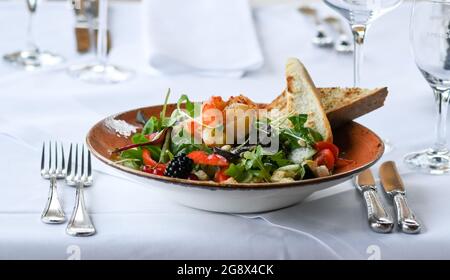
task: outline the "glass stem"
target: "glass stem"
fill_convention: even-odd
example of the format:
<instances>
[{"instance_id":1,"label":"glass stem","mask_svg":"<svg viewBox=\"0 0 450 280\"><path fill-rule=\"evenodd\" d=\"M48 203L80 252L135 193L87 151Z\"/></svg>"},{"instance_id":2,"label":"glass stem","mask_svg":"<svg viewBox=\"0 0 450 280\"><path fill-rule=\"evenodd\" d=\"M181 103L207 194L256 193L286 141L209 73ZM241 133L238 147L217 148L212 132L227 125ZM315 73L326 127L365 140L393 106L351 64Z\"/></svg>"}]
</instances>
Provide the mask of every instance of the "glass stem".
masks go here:
<instances>
[{"instance_id":1,"label":"glass stem","mask_svg":"<svg viewBox=\"0 0 450 280\"><path fill-rule=\"evenodd\" d=\"M97 47L97 51L96 53L98 62L103 65L106 65L107 61L107 51L108 47L107 40L108 42L107 34L108 12L108 0L98 0L99 7L98 12L99 10L98 20Z\"/></svg>"},{"instance_id":2,"label":"glass stem","mask_svg":"<svg viewBox=\"0 0 450 280\"><path fill-rule=\"evenodd\" d=\"M351 28L353 34L354 42L354 81L353 85L356 87L360 86L360 70L362 62L363 56L363 47L367 26L365 25L353 24L352 23Z\"/></svg>"},{"instance_id":3,"label":"glass stem","mask_svg":"<svg viewBox=\"0 0 450 280\"><path fill-rule=\"evenodd\" d=\"M27 28L27 37L26 35L27 41L27 46L28 50L33 51L38 51L38 48L35 42L34 37L33 24L34 26L34 11L29 11L29 16Z\"/></svg>"},{"instance_id":4,"label":"glass stem","mask_svg":"<svg viewBox=\"0 0 450 280\"><path fill-rule=\"evenodd\" d=\"M448 151L446 144L447 142L446 136L447 132L446 130L447 126L447 116L448 108L450 97L450 89L433 88L437 109L436 135L436 141L433 148L431 152L434 153L447 153Z\"/></svg>"}]
</instances>

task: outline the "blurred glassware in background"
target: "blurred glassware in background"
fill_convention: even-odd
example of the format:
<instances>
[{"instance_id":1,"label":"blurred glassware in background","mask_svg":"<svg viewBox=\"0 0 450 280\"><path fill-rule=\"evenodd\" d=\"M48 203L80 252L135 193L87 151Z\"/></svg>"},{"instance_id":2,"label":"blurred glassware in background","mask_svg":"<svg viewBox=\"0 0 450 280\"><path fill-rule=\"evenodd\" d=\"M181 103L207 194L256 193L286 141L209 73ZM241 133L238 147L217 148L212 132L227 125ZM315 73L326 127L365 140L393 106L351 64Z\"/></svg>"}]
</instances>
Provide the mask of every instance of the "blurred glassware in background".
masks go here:
<instances>
[{"instance_id":1,"label":"blurred glassware in background","mask_svg":"<svg viewBox=\"0 0 450 280\"><path fill-rule=\"evenodd\" d=\"M298 11L303 14L307 16L312 18L314 22L316 30L316 33L312 40L313 44L319 47L330 48L334 46L334 41L332 37L328 35L326 30L324 26L324 22L320 17L317 10L316 9L305 5L298 8Z\"/></svg>"},{"instance_id":2,"label":"blurred glassware in background","mask_svg":"<svg viewBox=\"0 0 450 280\"><path fill-rule=\"evenodd\" d=\"M362 57L363 45L367 29L372 22L381 16L392 10L401 4L402 0L323 0L327 5L341 14L345 18L348 20L354 37L354 87L360 86L360 69Z\"/></svg>"},{"instance_id":3,"label":"blurred glassware in background","mask_svg":"<svg viewBox=\"0 0 450 280\"><path fill-rule=\"evenodd\" d=\"M45 51L40 50L35 41L33 29L34 23L34 16L36 12L39 0L26 0L29 15L27 31L27 45L25 50L17 51L12 53L6 54L3 57L6 62L14 64L22 67L27 70L34 70L42 67L55 65L60 63L64 60L61 56Z\"/></svg>"},{"instance_id":4,"label":"blurred glassware in background","mask_svg":"<svg viewBox=\"0 0 450 280\"><path fill-rule=\"evenodd\" d=\"M338 35L338 37L334 45L334 49L339 53L352 53L354 49L351 41L350 36L348 36L346 31L343 27L339 18L334 16L328 16L323 19L323 20L335 29Z\"/></svg>"},{"instance_id":5,"label":"blurred glassware in background","mask_svg":"<svg viewBox=\"0 0 450 280\"><path fill-rule=\"evenodd\" d=\"M433 91L437 106L436 141L433 147L424 151L408 154L405 158L405 162L411 167L432 174L442 174L450 172L450 153L446 145L447 133L446 134L448 105L450 98L450 1L446 0L432 0L418 1L416 0L413 5L413 10L411 15L410 30L410 40L416 64Z\"/></svg>"},{"instance_id":6,"label":"blurred glassware in background","mask_svg":"<svg viewBox=\"0 0 450 280\"><path fill-rule=\"evenodd\" d=\"M98 31L97 40L96 61L89 64L76 65L69 67L68 72L70 75L76 78L87 82L103 84L123 82L128 80L134 76L134 72L108 63L108 33L107 29L108 21L108 0L98 0Z\"/></svg>"}]
</instances>

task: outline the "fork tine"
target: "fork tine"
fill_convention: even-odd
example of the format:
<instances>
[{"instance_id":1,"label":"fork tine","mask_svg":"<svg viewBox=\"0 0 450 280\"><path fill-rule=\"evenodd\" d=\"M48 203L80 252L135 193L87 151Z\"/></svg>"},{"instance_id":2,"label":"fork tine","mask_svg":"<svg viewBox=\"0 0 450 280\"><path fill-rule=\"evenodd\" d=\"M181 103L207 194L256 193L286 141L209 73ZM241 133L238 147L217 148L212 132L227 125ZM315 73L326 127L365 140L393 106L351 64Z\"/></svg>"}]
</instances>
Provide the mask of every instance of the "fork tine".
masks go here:
<instances>
[{"instance_id":1,"label":"fork tine","mask_svg":"<svg viewBox=\"0 0 450 280\"><path fill-rule=\"evenodd\" d=\"M67 169L67 175L70 176L72 175L72 146L73 146L71 142L69 150L68 164Z\"/></svg>"},{"instance_id":2,"label":"fork tine","mask_svg":"<svg viewBox=\"0 0 450 280\"><path fill-rule=\"evenodd\" d=\"M62 170L60 170L64 173L66 171L65 168L65 160L64 147L62 146L65 146L61 144L61 148L62 160L62 166L61 164Z\"/></svg>"},{"instance_id":3,"label":"fork tine","mask_svg":"<svg viewBox=\"0 0 450 280\"><path fill-rule=\"evenodd\" d=\"M52 171L52 145L50 140L49 143L49 158L48 167L50 174Z\"/></svg>"},{"instance_id":4,"label":"fork tine","mask_svg":"<svg viewBox=\"0 0 450 280\"><path fill-rule=\"evenodd\" d=\"M87 171L88 179L92 176L92 172L91 159L91 153L89 149L88 152L88 160Z\"/></svg>"},{"instance_id":5,"label":"fork tine","mask_svg":"<svg viewBox=\"0 0 450 280\"><path fill-rule=\"evenodd\" d=\"M45 142L43 142L42 150L41 161L41 172L44 172L45 168Z\"/></svg>"},{"instance_id":6,"label":"fork tine","mask_svg":"<svg viewBox=\"0 0 450 280\"><path fill-rule=\"evenodd\" d=\"M78 148L78 144L76 144L75 157L75 172L74 174L77 178L75 179L78 179Z\"/></svg>"},{"instance_id":7,"label":"fork tine","mask_svg":"<svg viewBox=\"0 0 450 280\"><path fill-rule=\"evenodd\" d=\"M55 157L54 170L54 174L56 175L58 174L60 170L59 171L58 160L58 145L57 141L54 142L55 148L54 146Z\"/></svg>"},{"instance_id":8,"label":"fork tine","mask_svg":"<svg viewBox=\"0 0 450 280\"><path fill-rule=\"evenodd\" d=\"M83 173L85 172L84 165L84 158L85 152L84 143L81 148L81 167L80 178L83 179L85 174Z\"/></svg>"}]
</instances>

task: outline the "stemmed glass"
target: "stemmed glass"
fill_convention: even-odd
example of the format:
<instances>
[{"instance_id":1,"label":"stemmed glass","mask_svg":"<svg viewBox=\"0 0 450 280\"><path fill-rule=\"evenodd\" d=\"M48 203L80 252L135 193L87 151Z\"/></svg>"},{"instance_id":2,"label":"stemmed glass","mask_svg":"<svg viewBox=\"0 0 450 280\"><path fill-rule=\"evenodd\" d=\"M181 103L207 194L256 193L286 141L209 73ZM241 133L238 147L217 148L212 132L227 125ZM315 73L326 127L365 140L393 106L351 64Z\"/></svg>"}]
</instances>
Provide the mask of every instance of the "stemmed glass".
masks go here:
<instances>
[{"instance_id":1,"label":"stemmed glass","mask_svg":"<svg viewBox=\"0 0 450 280\"><path fill-rule=\"evenodd\" d=\"M446 145L446 141L447 111L450 98L450 0L426 0L418 1L416 0L413 5L410 26L410 40L416 64L422 74L431 87L433 91L437 107L436 140L434 146L426 150L409 154L405 157L405 162L411 167L432 174L442 174L450 172L450 153Z\"/></svg>"},{"instance_id":2,"label":"stemmed glass","mask_svg":"<svg viewBox=\"0 0 450 280\"><path fill-rule=\"evenodd\" d=\"M64 60L61 56L45 51L40 50L35 42L33 32L34 20L34 16L36 12L39 0L26 0L29 15L27 31L27 45L25 50L18 51L4 55L3 58L6 62L14 64L22 67L27 70L34 70L46 66L50 66L55 65L60 63Z\"/></svg>"},{"instance_id":3,"label":"stemmed glass","mask_svg":"<svg viewBox=\"0 0 450 280\"><path fill-rule=\"evenodd\" d=\"M76 65L69 67L68 72L70 75L81 80L93 83L116 83L125 81L131 78L135 74L131 71L108 63L108 43L107 34L108 12L108 0L98 0L98 20L97 45L96 62L88 64Z\"/></svg>"},{"instance_id":4,"label":"stemmed glass","mask_svg":"<svg viewBox=\"0 0 450 280\"><path fill-rule=\"evenodd\" d=\"M402 0L323 0L327 5L342 15L349 23L353 34L354 42L353 65L353 86L357 87L361 86L360 81L360 75L363 56L363 46L367 30L371 23L378 18L399 6L402 2ZM383 139L386 153L390 151L394 148L387 139Z\"/></svg>"},{"instance_id":5,"label":"stemmed glass","mask_svg":"<svg viewBox=\"0 0 450 280\"><path fill-rule=\"evenodd\" d=\"M363 45L367 29L372 22L381 16L392 10L401 4L402 0L323 0L327 5L341 14L349 22L354 38L354 87L360 86L360 72L362 57Z\"/></svg>"}]
</instances>

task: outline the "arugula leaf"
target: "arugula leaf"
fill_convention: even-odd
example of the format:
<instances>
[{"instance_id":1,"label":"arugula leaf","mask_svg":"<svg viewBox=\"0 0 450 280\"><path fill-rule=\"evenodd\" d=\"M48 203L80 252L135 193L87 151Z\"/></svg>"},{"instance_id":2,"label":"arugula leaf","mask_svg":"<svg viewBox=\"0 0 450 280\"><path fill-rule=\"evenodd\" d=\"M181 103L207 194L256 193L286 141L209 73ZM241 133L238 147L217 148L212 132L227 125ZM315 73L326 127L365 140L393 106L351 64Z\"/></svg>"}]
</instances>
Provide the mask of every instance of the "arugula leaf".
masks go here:
<instances>
[{"instance_id":1,"label":"arugula leaf","mask_svg":"<svg viewBox=\"0 0 450 280\"><path fill-rule=\"evenodd\" d=\"M275 163L278 167L286 166L287 165L292 164L292 163L286 156L284 152L285 151L278 151L278 152L272 155L267 155L267 158L271 161Z\"/></svg>"},{"instance_id":2,"label":"arugula leaf","mask_svg":"<svg viewBox=\"0 0 450 280\"><path fill-rule=\"evenodd\" d=\"M187 95L182 95L179 99L177 103L177 109L181 111L181 105L184 101L185 103L185 108L187 112L187 113L190 117L194 118L195 112L195 105L189 99Z\"/></svg>"},{"instance_id":3,"label":"arugula leaf","mask_svg":"<svg viewBox=\"0 0 450 280\"><path fill-rule=\"evenodd\" d=\"M133 144L137 144L144 143L150 141L144 136L145 135L140 133L136 133L132 136L131 140Z\"/></svg>"},{"instance_id":4,"label":"arugula leaf","mask_svg":"<svg viewBox=\"0 0 450 280\"><path fill-rule=\"evenodd\" d=\"M307 114L297 114L299 115L292 116L288 118L291 122L293 125L295 130L299 130L304 127L305 124L307 120Z\"/></svg>"},{"instance_id":5,"label":"arugula leaf","mask_svg":"<svg viewBox=\"0 0 450 280\"><path fill-rule=\"evenodd\" d=\"M169 116L171 117L166 117L166 114L169 97L171 92L170 88L169 88L166 95L165 100L159 119L157 117L153 116L146 122L142 130L142 134L146 135L151 133L160 131L164 128L172 127L176 122L177 120L177 116L175 115Z\"/></svg>"},{"instance_id":6,"label":"arugula leaf","mask_svg":"<svg viewBox=\"0 0 450 280\"><path fill-rule=\"evenodd\" d=\"M126 167L128 167L134 169L139 170L141 165L138 161L134 160L126 160L121 163Z\"/></svg>"},{"instance_id":7,"label":"arugula leaf","mask_svg":"<svg viewBox=\"0 0 450 280\"><path fill-rule=\"evenodd\" d=\"M304 177L306 173L306 171L304 165L301 165L299 170L297 174L298 180L302 180Z\"/></svg>"},{"instance_id":8,"label":"arugula leaf","mask_svg":"<svg viewBox=\"0 0 450 280\"><path fill-rule=\"evenodd\" d=\"M123 159L133 159L138 161L142 161L142 151L139 149L132 149L124 151L120 154L120 158Z\"/></svg>"},{"instance_id":9,"label":"arugula leaf","mask_svg":"<svg viewBox=\"0 0 450 280\"><path fill-rule=\"evenodd\" d=\"M158 121L158 118L154 116L152 116L147 122L143 128L142 133L142 134L146 135L160 130L161 128L161 123L159 119Z\"/></svg>"},{"instance_id":10,"label":"arugula leaf","mask_svg":"<svg viewBox=\"0 0 450 280\"><path fill-rule=\"evenodd\" d=\"M254 169L259 170L260 172L261 177L266 181L270 181L270 174L265 165L263 162L263 151L262 147L258 145L253 151L248 151L243 154L245 161L244 165L247 170Z\"/></svg>"},{"instance_id":11,"label":"arugula leaf","mask_svg":"<svg viewBox=\"0 0 450 280\"><path fill-rule=\"evenodd\" d=\"M167 92L162 110L160 114L160 120L164 120L162 119L166 118L166 113L167 105L170 95L171 91L169 87Z\"/></svg>"},{"instance_id":12,"label":"arugula leaf","mask_svg":"<svg viewBox=\"0 0 450 280\"><path fill-rule=\"evenodd\" d=\"M234 178L236 181L241 182L247 177L246 170L245 166L241 164L233 164L233 163L225 170L225 174Z\"/></svg>"},{"instance_id":13,"label":"arugula leaf","mask_svg":"<svg viewBox=\"0 0 450 280\"><path fill-rule=\"evenodd\" d=\"M171 129L168 130L170 131L167 131L163 145L161 149L161 152L159 158L159 162L161 163L165 163L169 161L170 159L168 156L167 151L168 151L170 147L171 137Z\"/></svg>"},{"instance_id":14,"label":"arugula leaf","mask_svg":"<svg viewBox=\"0 0 450 280\"><path fill-rule=\"evenodd\" d=\"M323 141L323 136L318 132L313 129L309 128L307 128L308 131L310 135L311 135L315 142Z\"/></svg>"},{"instance_id":15,"label":"arugula leaf","mask_svg":"<svg viewBox=\"0 0 450 280\"><path fill-rule=\"evenodd\" d=\"M177 119L176 117L168 117L170 118L165 118L161 120L161 127L164 128L171 127L176 123Z\"/></svg>"},{"instance_id":16,"label":"arugula leaf","mask_svg":"<svg viewBox=\"0 0 450 280\"><path fill-rule=\"evenodd\" d=\"M304 126L307 120L307 114L300 114L293 116L289 117L289 119L293 125L293 128L285 128L280 131L280 139L282 143L287 143L291 150L300 147L299 141L305 141L307 145L313 146L317 142L322 140L324 138L318 132L311 128L308 128Z\"/></svg>"}]
</instances>

